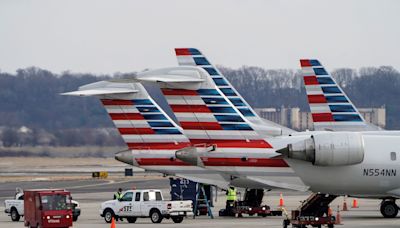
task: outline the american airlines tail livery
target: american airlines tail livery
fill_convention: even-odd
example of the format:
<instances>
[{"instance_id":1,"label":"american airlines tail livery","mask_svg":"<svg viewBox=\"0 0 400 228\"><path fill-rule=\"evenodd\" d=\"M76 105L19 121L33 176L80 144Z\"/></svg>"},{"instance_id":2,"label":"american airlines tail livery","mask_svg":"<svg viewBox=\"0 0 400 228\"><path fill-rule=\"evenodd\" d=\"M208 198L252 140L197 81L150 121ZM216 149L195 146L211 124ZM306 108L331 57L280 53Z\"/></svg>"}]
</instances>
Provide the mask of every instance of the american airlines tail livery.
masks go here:
<instances>
[{"instance_id":1,"label":"american airlines tail livery","mask_svg":"<svg viewBox=\"0 0 400 228\"><path fill-rule=\"evenodd\" d=\"M305 85L315 127L326 131L295 133L290 137L306 138L296 142L288 143L287 147L277 151L284 154L289 165L312 191L337 195L347 195L359 197L383 199L380 210L384 217L395 217L398 213L398 207L395 201L400 195L400 159L400 131L385 131L379 128L366 124L364 120L350 100L322 66L318 60L301 60Z\"/></svg>"},{"instance_id":2,"label":"american airlines tail livery","mask_svg":"<svg viewBox=\"0 0 400 228\"><path fill-rule=\"evenodd\" d=\"M99 96L130 150L116 155L118 159L146 169L179 176L206 183L214 181L214 185L226 186L230 184L258 188L268 188L277 187L304 190L308 188L314 192L335 195L346 195L382 199L381 212L385 217L395 217L399 210L394 200L400 196L399 159L400 133L396 131L384 131L367 125L357 110L342 90L317 60L301 60L307 94L310 104L313 118L317 131L296 132L288 131L278 125L263 121L219 72L196 48L175 49L180 66L142 72L129 82L100 82L81 87L76 91L65 94ZM180 125L173 122L150 97L139 82L151 82L159 85Z\"/></svg>"},{"instance_id":3,"label":"american airlines tail livery","mask_svg":"<svg viewBox=\"0 0 400 228\"><path fill-rule=\"evenodd\" d=\"M367 131L382 130L378 127L367 123L348 97L338 85L334 78L328 73L318 60L314 59L302 59L300 62L309 105L312 114L312 118L315 130L346 131Z\"/></svg>"},{"instance_id":4,"label":"american airlines tail livery","mask_svg":"<svg viewBox=\"0 0 400 228\"><path fill-rule=\"evenodd\" d=\"M216 89L207 72L201 68L195 67L177 67L154 71L150 74L141 74L137 79L143 81L155 81L170 85L190 87L201 82L201 88L195 90L173 89L163 90L182 127L178 126L155 102L140 83L130 82L108 82L104 81L81 86L78 91L64 93L64 95L95 96L99 98L106 109L129 149L116 154L116 159L150 171L155 171L170 175L174 175L204 183L213 184L225 189L229 184L241 187L268 188L287 188L301 190L307 189L282 158L270 145L251 128L240 114L235 115L233 110L229 105L221 106L212 102L226 100ZM161 74L166 77L157 78Z\"/></svg>"}]
</instances>

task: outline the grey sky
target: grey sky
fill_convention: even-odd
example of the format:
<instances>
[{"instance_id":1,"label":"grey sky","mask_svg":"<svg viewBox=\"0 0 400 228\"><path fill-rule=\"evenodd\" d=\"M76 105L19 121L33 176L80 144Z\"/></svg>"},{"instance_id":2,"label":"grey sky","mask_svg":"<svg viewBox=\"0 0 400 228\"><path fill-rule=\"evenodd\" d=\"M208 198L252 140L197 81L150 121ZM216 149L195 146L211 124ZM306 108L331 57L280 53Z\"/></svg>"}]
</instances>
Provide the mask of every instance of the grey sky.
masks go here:
<instances>
[{"instance_id":1,"label":"grey sky","mask_svg":"<svg viewBox=\"0 0 400 228\"><path fill-rule=\"evenodd\" d=\"M39 0L35 1L21 0L0 0L0 71L12 72L16 69L31 66L36 66L56 72L63 71L105 73L123 72L175 65L173 47L198 47L215 63L231 67L250 65L268 68L299 68L298 59L304 57L318 57L328 68L391 65L400 70L400 1L392 0L338 0L334 1L320 0L282 0L278 1L266 0L203 0L199 1L183 0L57 0Z\"/></svg>"}]
</instances>

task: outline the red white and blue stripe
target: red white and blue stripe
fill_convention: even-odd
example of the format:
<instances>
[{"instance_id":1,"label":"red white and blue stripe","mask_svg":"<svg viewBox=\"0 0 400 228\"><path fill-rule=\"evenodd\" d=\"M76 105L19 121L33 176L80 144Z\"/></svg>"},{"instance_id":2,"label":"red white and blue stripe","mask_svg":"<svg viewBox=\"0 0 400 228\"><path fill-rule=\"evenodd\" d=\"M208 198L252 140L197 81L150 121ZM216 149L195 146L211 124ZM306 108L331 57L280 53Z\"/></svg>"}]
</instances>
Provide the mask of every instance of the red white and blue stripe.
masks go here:
<instances>
[{"instance_id":1,"label":"red white and blue stripe","mask_svg":"<svg viewBox=\"0 0 400 228\"><path fill-rule=\"evenodd\" d=\"M183 135L181 130L155 103L150 97L142 99L123 100L113 99L101 99L102 103L106 109L114 123L118 129L122 137L130 149L150 149L154 150L175 149L179 149L189 144L188 139Z\"/></svg>"},{"instance_id":2,"label":"red white and blue stripe","mask_svg":"<svg viewBox=\"0 0 400 228\"><path fill-rule=\"evenodd\" d=\"M215 145L219 148L244 148L244 150L254 148L272 148L264 139L262 139L259 135L249 124L241 113L227 100L228 98L222 94L213 85L209 87L193 90L162 88L162 91L165 96L167 101L178 120L186 135L193 144L203 143Z\"/></svg>"},{"instance_id":3,"label":"red white and blue stripe","mask_svg":"<svg viewBox=\"0 0 400 228\"><path fill-rule=\"evenodd\" d=\"M218 152L202 158L204 166L223 167L231 167L235 166L248 167L288 167L282 159L269 159L251 152L258 152L271 147L267 142L255 136L254 132L251 132L249 127L240 116L236 115L226 104L223 97L215 90L201 90L195 91L162 89L165 95L174 101L173 110L181 120L182 128L175 123L150 97L142 86L138 86L139 92L131 99L100 99L125 142L134 155L134 162L141 167L153 170L176 170L181 166L188 170L190 165L180 160L175 158L175 151L187 147L200 144L212 144L218 146ZM183 133L183 129L192 133L199 131L206 131L210 136L217 135L206 139L200 134L193 134L199 137L190 139ZM241 159L245 150L252 154L247 160ZM191 101L189 105L185 103L182 96ZM192 171L197 169L200 167L193 167ZM234 132L232 135L226 132ZM200 122L196 120L205 120ZM211 133L214 130L216 134Z\"/></svg>"},{"instance_id":4,"label":"red white and blue stripe","mask_svg":"<svg viewBox=\"0 0 400 228\"><path fill-rule=\"evenodd\" d=\"M344 92L338 85L334 79L325 69L317 59L303 59L300 60L304 82L305 87L315 129L317 130L330 129L336 125L342 126L359 125L366 125L363 118Z\"/></svg>"},{"instance_id":5,"label":"red white and blue stripe","mask_svg":"<svg viewBox=\"0 0 400 228\"><path fill-rule=\"evenodd\" d=\"M241 96L230 83L220 71L210 63L207 59L198 49L192 48L176 48L175 50L179 65L184 66L197 66L201 67L207 71L218 88L241 113L244 116L251 122L260 123L260 117L256 113Z\"/></svg>"}]
</instances>

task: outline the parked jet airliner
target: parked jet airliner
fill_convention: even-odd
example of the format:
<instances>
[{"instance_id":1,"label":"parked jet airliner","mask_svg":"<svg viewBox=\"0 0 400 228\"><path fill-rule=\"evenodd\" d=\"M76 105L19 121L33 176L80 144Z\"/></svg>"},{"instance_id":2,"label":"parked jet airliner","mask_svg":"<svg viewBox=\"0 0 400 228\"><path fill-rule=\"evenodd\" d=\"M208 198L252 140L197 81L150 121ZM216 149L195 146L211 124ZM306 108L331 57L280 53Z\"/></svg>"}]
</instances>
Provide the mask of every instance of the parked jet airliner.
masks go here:
<instances>
[{"instance_id":1,"label":"parked jet airliner","mask_svg":"<svg viewBox=\"0 0 400 228\"><path fill-rule=\"evenodd\" d=\"M398 210L394 199L400 195L400 185L396 169L398 165L396 148L400 139L398 132L376 131L348 132L331 132L323 131L292 133L288 136L275 134L273 128L263 128L263 132L270 132L270 135L260 135L260 131L246 116L247 110L239 110L241 105L235 97L237 91L227 88L220 88L215 84L220 83L226 84L219 75L198 66L187 66L161 69L142 73L137 76L135 80L155 82L159 84L178 120L187 139L179 147L171 147L167 153L169 157L172 151L178 150L176 154L178 159L170 156L170 162L181 162L186 165L197 165L200 171L208 170L221 176L240 177L246 180L283 187L285 182L270 181L275 172L273 168L284 168L291 170L285 165L272 165L281 160L275 150L284 155L287 161L306 184L314 191L338 195L349 195L384 199L381 208L382 214L386 217L396 216ZM78 91L68 95L98 95L105 101L131 101L133 97L127 95L134 92L126 92L126 87L121 91L114 87L124 87L127 83L103 84L108 82L102 82L103 86L99 84L83 87ZM128 136L132 142L126 140L128 144L141 142L132 146L132 153L139 151L153 158L150 151L154 150L153 141L148 141L149 137L143 137L143 132L138 132L136 122L128 135L140 135L136 137ZM320 83L319 78L330 77L318 61L309 62L305 66L309 72L306 76L314 76L321 85L320 91L327 90L330 95L338 93L332 84L324 84L324 78ZM332 112L329 118L319 120L342 122L358 119L351 113L337 114L349 108L339 103L329 107ZM131 116L124 123L132 124L136 110L124 110L131 108L132 104L108 103L119 108L119 116ZM136 107L142 116L140 120L144 120L150 123L153 117L145 117L155 111L163 111L141 107L145 113L141 114L140 105ZM198 53L189 52L197 65L210 65L205 58L196 59ZM139 162L143 158L133 153L134 161ZM173 140L169 144L179 145L180 141ZM104 86L114 91L105 93ZM162 163L158 162L152 163L159 168ZM166 144L163 139L158 145ZM198 142L205 146L197 146ZM108 110L111 117L113 112Z\"/></svg>"}]
</instances>

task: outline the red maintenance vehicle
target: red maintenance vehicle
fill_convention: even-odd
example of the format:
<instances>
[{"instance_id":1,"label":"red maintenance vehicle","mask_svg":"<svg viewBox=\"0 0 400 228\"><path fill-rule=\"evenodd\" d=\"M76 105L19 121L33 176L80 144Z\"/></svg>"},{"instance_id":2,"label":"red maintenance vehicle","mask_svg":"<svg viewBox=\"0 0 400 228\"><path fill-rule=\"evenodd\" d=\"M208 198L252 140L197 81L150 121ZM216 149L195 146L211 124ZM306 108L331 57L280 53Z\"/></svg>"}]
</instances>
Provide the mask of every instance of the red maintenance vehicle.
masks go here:
<instances>
[{"instance_id":1,"label":"red maintenance vehicle","mask_svg":"<svg viewBox=\"0 0 400 228\"><path fill-rule=\"evenodd\" d=\"M70 192L66 191L62 189L37 189L33 190L24 190L24 204L25 220L24 222L25 226L32 228L43 228L50 227L48 228L62 227L64 228L71 227L73 219L72 212L71 196Z\"/></svg>"}]
</instances>

